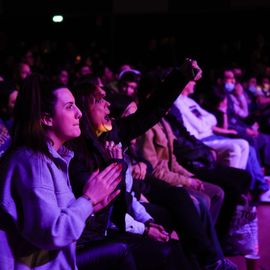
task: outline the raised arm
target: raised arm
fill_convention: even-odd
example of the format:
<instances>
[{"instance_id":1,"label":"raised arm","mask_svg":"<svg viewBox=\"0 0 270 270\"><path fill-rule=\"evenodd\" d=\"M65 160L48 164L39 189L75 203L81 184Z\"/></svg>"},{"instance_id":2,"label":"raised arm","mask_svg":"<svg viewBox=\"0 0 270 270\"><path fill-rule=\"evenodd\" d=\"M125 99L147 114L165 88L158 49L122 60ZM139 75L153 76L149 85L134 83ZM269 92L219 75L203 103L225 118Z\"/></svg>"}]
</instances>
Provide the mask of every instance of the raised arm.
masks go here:
<instances>
[{"instance_id":1,"label":"raised arm","mask_svg":"<svg viewBox=\"0 0 270 270\"><path fill-rule=\"evenodd\" d=\"M124 145L128 144L131 140L141 135L154 125L165 115L181 92L181 91L190 80L195 79L199 79L201 75L201 70L198 66L196 61L188 59L180 68L174 68L157 87L147 100L141 105L135 113L125 118L118 119L117 123L119 134L121 141Z\"/></svg>"}]
</instances>

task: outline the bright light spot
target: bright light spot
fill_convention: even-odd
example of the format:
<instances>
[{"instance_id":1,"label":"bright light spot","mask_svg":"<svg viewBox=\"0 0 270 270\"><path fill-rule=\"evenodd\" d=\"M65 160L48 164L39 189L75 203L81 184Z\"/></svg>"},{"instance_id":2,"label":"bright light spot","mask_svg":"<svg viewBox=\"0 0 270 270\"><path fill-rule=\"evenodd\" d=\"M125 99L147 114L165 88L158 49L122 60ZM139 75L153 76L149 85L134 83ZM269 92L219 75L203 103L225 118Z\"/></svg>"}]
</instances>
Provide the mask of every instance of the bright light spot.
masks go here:
<instances>
[{"instance_id":1,"label":"bright light spot","mask_svg":"<svg viewBox=\"0 0 270 270\"><path fill-rule=\"evenodd\" d=\"M63 16L61 15L56 15L54 16L53 16L52 20L54 21L52 22L59 23L63 21Z\"/></svg>"},{"instance_id":2,"label":"bright light spot","mask_svg":"<svg viewBox=\"0 0 270 270\"><path fill-rule=\"evenodd\" d=\"M81 60L81 56L79 55L78 54L75 58L76 63L77 62L80 62Z\"/></svg>"}]
</instances>

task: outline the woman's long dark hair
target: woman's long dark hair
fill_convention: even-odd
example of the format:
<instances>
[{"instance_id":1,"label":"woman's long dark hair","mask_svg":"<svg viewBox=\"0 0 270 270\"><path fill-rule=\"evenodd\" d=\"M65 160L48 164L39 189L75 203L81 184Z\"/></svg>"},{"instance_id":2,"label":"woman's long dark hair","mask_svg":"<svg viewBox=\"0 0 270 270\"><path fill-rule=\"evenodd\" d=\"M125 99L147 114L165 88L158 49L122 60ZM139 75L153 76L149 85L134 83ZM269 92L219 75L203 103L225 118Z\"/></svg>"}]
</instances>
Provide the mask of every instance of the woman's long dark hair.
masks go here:
<instances>
[{"instance_id":1,"label":"woman's long dark hair","mask_svg":"<svg viewBox=\"0 0 270 270\"><path fill-rule=\"evenodd\" d=\"M54 109L56 101L56 97L54 93L59 87L51 85L47 82L42 82L39 74L33 74L26 78L22 88L19 92L16 102L14 110L14 126L12 134L12 149L22 146L26 146L36 152L40 152L50 157L47 144L48 143L48 139L45 132L45 127L42 126L41 120L43 113L47 113L48 115L53 116L54 114Z\"/></svg>"},{"instance_id":2,"label":"woman's long dark hair","mask_svg":"<svg viewBox=\"0 0 270 270\"><path fill-rule=\"evenodd\" d=\"M106 158L107 154L98 139L89 116L89 105L95 102L95 96L98 92L98 77L91 75L86 75L81 78L73 87L73 93L75 97L76 104L82 113L82 117L80 120L81 131L81 135L79 139L75 140L75 144L72 144L72 148L75 150L77 155L82 155L88 167L92 169L93 164L91 162L90 155L96 159L96 165L101 163L105 164L107 160ZM95 155L97 151L101 154L99 156ZM102 156L103 160L100 159Z\"/></svg>"}]
</instances>

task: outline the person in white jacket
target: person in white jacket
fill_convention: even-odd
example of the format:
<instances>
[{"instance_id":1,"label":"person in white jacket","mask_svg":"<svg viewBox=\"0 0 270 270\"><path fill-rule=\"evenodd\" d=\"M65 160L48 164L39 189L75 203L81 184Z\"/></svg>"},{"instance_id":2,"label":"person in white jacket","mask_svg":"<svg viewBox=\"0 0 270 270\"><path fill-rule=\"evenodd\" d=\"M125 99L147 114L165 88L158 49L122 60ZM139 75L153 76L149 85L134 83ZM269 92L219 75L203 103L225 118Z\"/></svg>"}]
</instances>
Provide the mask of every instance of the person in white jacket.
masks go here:
<instances>
[{"instance_id":1,"label":"person in white jacket","mask_svg":"<svg viewBox=\"0 0 270 270\"><path fill-rule=\"evenodd\" d=\"M202 140L204 143L215 150L217 154L217 161L222 163L225 165L241 169L245 169L246 167L249 154L249 145L247 141L242 139L233 139L224 137L219 135L215 135L217 121L214 115L210 113L205 110L194 100L189 97L189 95L193 94L196 83L195 81L190 81L186 86L179 97L177 99L174 104L178 108L182 115L184 124L188 131L198 139Z\"/></svg>"}]
</instances>

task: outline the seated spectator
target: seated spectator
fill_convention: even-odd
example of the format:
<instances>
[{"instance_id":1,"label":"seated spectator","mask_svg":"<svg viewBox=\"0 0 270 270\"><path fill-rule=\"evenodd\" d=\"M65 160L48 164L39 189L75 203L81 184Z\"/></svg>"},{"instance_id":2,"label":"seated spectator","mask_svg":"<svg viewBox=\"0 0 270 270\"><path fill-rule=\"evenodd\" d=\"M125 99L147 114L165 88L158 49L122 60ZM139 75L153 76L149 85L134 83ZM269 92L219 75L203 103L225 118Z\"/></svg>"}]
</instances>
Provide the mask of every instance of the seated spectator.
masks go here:
<instances>
[{"instance_id":1,"label":"seated spectator","mask_svg":"<svg viewBox=\"0 0 270 270\"><path fill-rule=\"evenodd\" d=\"M256 121L259 123L260 127L260 131L269 134L270 126L270 122L269 118L270 112L270 99L269 97L264 95L262 88L257 79L256 76L249 75L247 82L245 84L245 93L247 94L247 98L250 114L249 118L252 120L248 122L251 123ZM267 87L267 85L264 86Z\"/></svg>"},{"instance_id":2,"label":"seated spectator","mask_svg":"<svg viewBox=\"0 0 270 270\"><path fill-rule=\"evenodd\" d=\"M30 65L24 62L19 62L15 67L13 74L13 80L16 84L16 89L20 90L19 89L21 88L26 77L28 77L32 72Z\"/></svg>"},{"instance_id":3,"label":"seated spectator","mask_svg":"<svg viewBox=\"0 0 270 270\"><path fill-rule=\"evenodd\" d=\"M215 131L218 132L224 136L232 136L236 137L247 138L250 143L255 146L260 149L260 153L264 151L267 157L269 153L266 151L270 151L270 137L267 135L261 134L257 131L250 128L244 123L242 122L237 125L237 121L230 120L230 115L228 112L228 99L226 94L222 91L216 89L215 93L212 96L212 104L214 108L213 111L217 118L218 124L218 129ZM257 158L257 154L252 146L249 150L254 152L253 156L255 157L252 162L248 162L248 169L253 175L253 182L252 180L251 190L253 190L253 193L259 195L269 190L269 185L265 180ZM250 135L254 132L254 136Z\"/></svg>"},{"instance_id":4,"label":"seated spectator","mask_svg":"<svg viewBox=\"0 0 270 270\"><path fill-rule=\"evenodd\" d=\"M225 238L229 228L232 217L236 208L236 205L242 202L243 195L247 195L250 186L251 178L250 174L245 170L229 167L216 162L215 157L213 154L213 150L190 134L183 125L183 121L180 112L173 106L166 118L169 122L176 138L174 142L174 153L178 162L195 174L198 178L215 184L221 187L225 193L224 202L216 226L221 244Z\"/></svg>"},{"instance_id":5,"label":"seated spectator","mask_svg":"<svg viewBox=\"0 0 270 270\"><path fill-rule=\"evenodd\" d=\"M178 79L176 75L182 75L180 71L176 71L169 76L164 84L172 84L171 91L169 95L161 91L156 95L152 97L151 107L142 108L142 112L138 114L137 118L126 121L120 121L112 122L109 116L110 112L109 107L109 103L104 99L105 93L99 79L94 77L84 77L75 87L77 101L84 114L81 125L82 127L82 134L77 142L73 146L76 151L75 158L71 164L71 176L73 188L79 196L82 191L82 187L89 174L94 170L112 162L111 158L108 154L106 148L106 141L112 143L117 144L121 141L123 145L124 149L131 139L139 135L160 118L164 112L173 101L177 94L177 89L172 86L176 84L180 86L185 85L187 79L191 76L191 71ZM113 207L108 208L95 218L97 226L94 228L89 225L86 229L82 240L87 241L86 237L96 232L102 240L107 234L110 237L114 237L108 229L108 223L114 223L119 231L122 232L119 236L129 244L133 251L140 269L167 269L168 265L165 263L171 258L170 244L153 241L151 239L138 237L139 235L123 233L128 228L124 218L128 212L129 206L128 195L126 192L124 178L121 185L121 193L117 199L113 202ZM148 226L142 223L140 226L145 231L146 235L151 237L151 230L148 235ZM179 253L177 260L184 265L183 254L179 248ZM147 115L143 125L136 124ZM147 250L151 250L151 254L147 255ZM169 269L174 269L174 263ZM192 64L188 62L186 65L190 65L190 69ZM161 106L156 108L156 104Z\"/></svg>"},{"instance_id":6,"label":"seated spectator","mask_svg":"<svg viewBox=\"0 0 270 270\"><path fill-rule=\"evenodd\" d=\"M200 221L194 211L194 207L186 191L183 187L176 187L167 183L161 179L157 178L152 175L151 164L139 155L135 145L136 143L136 139L132 140L127 153L132 166L132 173L135 185L133 189L137 197L141 198L142 194L148 201L144 205L150 213L154 213L155 219L160 220L163 225L170 228L171 230L175 230L183 243L183 247L193 253L195 253L200 263L202 263L201 253L203 249L209 250L207 243L211 242L213 246L214 250L221 252L217 239L211 216L208 209L208 204L202 201L201 197L197 199L193 197L194 203L200 215ZM112 110L112 115L118 119L120 117L126 117L136 112L137 110L137 105L131 97L122 95L113 95L110 99ZM157 209L157 205L167 210L170 215L165 217L160 215L159 209ZM205 241L199 240L201 237Z\"/></svg>"},{"instance_id":7,"label":"seated spectator","mask_svg":"<svg viewBox=\"0 0 270 270\"><path fill-rule=\"evenodd\" d=\"M136 98L137 96L137 91L139 83L141 77L141 73L137 70L133 69L123 69L118 76L118 82L117 84L119 93L134 97L132 98Z\"/></svg>"},{"instance_id":8,"label":"seated spectator","mask_svg":"<svg viewBox=\"0 0 270 270\"><path fill-rule=\"evenodd\" d=\"M235 84L233 75L232 73L231 82L232 88L229 93L226 89L227 77L224 78L225 87L225 91L227 95L227 99L224 98L224 102L220 101L219 104L211 104L214 106L213 110L217 118L219 127L227 126L225 130L230 130L236 133L234 137L242 138L248 141L250 145L254 147L257 153L257 157L260 163L265 169L266 175L270 174L270 135L267 135L259 131L259 123L255 122L252 126L244 122L242 118L244 116L248 116L247 109L240 109L243 108L247 108L247 102L244 102L243 88L239 84ZM241 96L241 100L243 105L242 107L237 105L240 101L239 96ZM222 90L217 88L216 92L222 92ZM231 73L228 69L226 72L230 74ZM224 116L226 116L226 121L224 121ZM219 93L215 94L219 96Z\"/></svg>"},{"instance_id":9,"label":"seated spectator","mask_svg":"<svg viewBox=\"0 0 270 270\"><path fill-rule=\"evenodd\" d=\"M207 111L201 108L199 104L187 96L194 92L195 83L189 83L175 103L176 106L180 111L182 115L184 124L188 131L197 138L202 140L206 144L216 150L217 154L217 161L223 163L223 159L218 158L221 153L224 158L224 151L228 162L224 165L245 169L251 174L252 180L250 188L254 196L256 197L261 193L269 189L265 186L263 177L255 149L251 146L249 144L246 140L226 137L222 135L213 134L222 131L217 125L217 120L215 116ZM229 128L226 132L229 135L235 135L236 131ZM245 163L242 162L244 157ZM238 167L234 165L238 163Z\"/></svg>"},{"instance_id":10,"label":"seated spectator","mask_svg":"<svg viewBox=\"0 0 270 270\"><path fill-rule=\"evenodd\" d=\"M119 183L120 169L114 164L99 172L92 174L84 187L82 197L75 199L69 182L68 171L69 163L74 154L64 146L66 142L80 135L79 121L81 117L81 111L76 107L73 95L67 88L51 87L39 84L39 79L36 75L26 78L24 87L20 91L15 107L14 120L14 135L12 139L12 150L6 154L1 162L0 177L0 234L1 238L0 247L0 270L17 269L35 269L39 270L64 269L77 269L75 248L76 240L80 237L88 217L102 209L120 193L116 188ZM94 244L78 256L80 269L125 269L135 270L134 260L124 243L99 243L95 250Z\"/></svg>"},{"instance_id":11,"label":"seated spectator","mask_svg":"<svg viewBox=\"0 0 270 270\"><path fill-rule=\"evenodd\" d=\"M54 82L64 86L68 87L70 82L70 77L69 72L66 68L62 67L59 67L56 71L54 75L53 73L52 79Z\"/></svg>"},{"instance_id":12,"label":"seated spectator","mask_svg":"<svg viewBox=\"0 0 270 270\"><path fill-rule=\"evenodd\" d=\"M208 203L214 223L217 219L223 202L223 193L222 189L209 183L203 182L197 178L190 172L184 168L176 161L176 157L173 153L174 149L173 144L175 138L168 122L163 118L159 123L149 130L137 140L139 149L142 154L143 158L150 162L153 168L153 176L166 182L174 186L182 186L188 189L190 193L196 197L205 197L205 199Z\"/></svg>"},{"instance_id":13,"label":"seated spectator","mask_svg":"<svg viewBox=\"0 0 270 270\"><path fill-rule=\"evenodd\" d=\"M247 161L249 153L249 147L248 143L244 140L240 139L230 139L223 137L216 136L214 132L217 122L215 116L205 110L194 100L189 97L194 91L196 85L196 81L190 81L184 89L181 94L177 99L174 104L176 108L180 111L183 118L183 122L188 131L194 136L198 139L202 140L204 143L215 150L217 154L217 161L226 165L237 168L244 169L246 168Z\"/></svg>"},{"instance_id":14,"label":"seated spectator","mask_svg":"<svg viewBox=\"0 0 270 270\"><path fill-rule=\"evenodd\" d=\"M83 135L80 142L76 146L81 151L76 151L77 155L77 163L72 167L77 169L73 171L73 175L76 182L78 194L82 191L78 188L79 180L84 183L83 175L86 175L97 167L101 167L110 162L105 147L106 141L112 141L117 145L121 140L124 150L130 141L144 132L156 122L169 108L177 94L177 90L186 84L186 80L190 78L189 68L189 62L186 63L185 74L182 69L172 71L161 85L161 89L154 94L149 100L146 105L140 108L137 113L126 118L112 121L109 116L110 112L109 108L109 104L104 97L104 93L97 81L93 83L85 81L76 87L79 106L86 112L82 122ZM205 237L201 238L198 234L192 235L192 232L188 233L189 229L198 225L189 226L186 224L181 226L186 228L187 235L183 234L186 239L193 248L200 254L201 263L204 265L212 264L217 265L223 265L228 264L218 252L219 251L213 249L209 241L204 241ZM143 262L150 264L150 268L159 263L161 267L164 267L164 263L160 263L160 258L154 258L151 256ZM114 209L111 216L117 223L116 206L114 203ZM196 245L195 238L203 240L201 245ZM180 203L183 199L183 195L181 201L179 197L174 198ZM191 208L190 212L193 216L195 209ZM171 91L163 92L164 88ZM184 205L190 204L190 199ZM125 202L122 202L121 206L123 207ZM122 223L118 220L118 226ZM188 225L193 225L191 221ZM188 234L192 238L187 238ZM177 201L171 201L172 204ZM157 246L153 251L157 250ZM106 230L106 223L104 227ZM178 216L180 222L180 217Z\"/></svg>"}]
</instances>

